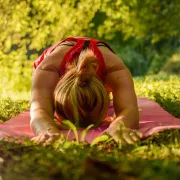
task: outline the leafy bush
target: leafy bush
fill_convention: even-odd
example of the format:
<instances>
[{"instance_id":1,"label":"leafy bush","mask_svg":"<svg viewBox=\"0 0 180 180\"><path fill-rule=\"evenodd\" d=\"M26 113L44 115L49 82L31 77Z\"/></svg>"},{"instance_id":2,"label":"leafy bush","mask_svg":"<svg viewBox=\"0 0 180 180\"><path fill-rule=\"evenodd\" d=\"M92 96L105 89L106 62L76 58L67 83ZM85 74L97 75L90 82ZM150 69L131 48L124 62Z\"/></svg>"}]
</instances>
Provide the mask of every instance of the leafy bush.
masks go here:
<instances>
[{"instance_id":1,"label":"leafy bush","mask_svg":"<svg viewBox=\"0 0 180 180\"><path fill-rule=\"evenodd\" d=\"M149 64L146 60L146 58L141 54L136 51L133 47L128 46L126 47L125 47L119 50L119 52L117 53L120 58L122 58L123 61L127 67L128 67L134 77L135 76L144 75L146 72L148 68L148 64Z\"/></svg>"},{"instance_id":2,"label":"leafy bush","mask_svg":"<svg viewBox=\"0 0 180 180\"><path fill-rule=\"evenodd\" d=\"M0 82L3 86L0 87L0 91L3 95L3 92L8 90L23 91L29 91L31 87L31 83L33 66L33 61L27 60L26 54L25 54L21 51L15 51L10 54L0 54L0 67L1 73Z\"/></svg>"},{"instance_id":3,"label":"leafy bush","mask_svg":"<svg viewBox=\"0 0 180 180\"><path fill-rule=\"evenodd\" d=\"M167 73L169 73L180 74L180 53L178 54L179 53L175 54L170 58L169 59L162 69L161 71Z\"/></svg>"},{"instance_id":4,"label":"leafy bush","mask_svg":"<svg viewBox=\"0 0 180 180\"><path fill-rule=\"evenodd\" d=\"M180 118L180 96L179 85L180 77L178 76L170 76L162 74L161 75L157 75L141 77L136 77L135 80L135 86L137 94L140 97L147 97L157 102L158 103L165 109L176 117Z\"/></svg>"},{"instance_id":5,"label":"leafy bush","mask_svg":"<svg viewBox=\"0 0 180 180\"><path fill-rule=\"evenodd\" d=\"M29 101L25 100L13 100L9 98L4 98L6 99L0 99L0 121L5 121L17 115L26 109L30 108L29 107Z\"/></svg>"}]
</instances>

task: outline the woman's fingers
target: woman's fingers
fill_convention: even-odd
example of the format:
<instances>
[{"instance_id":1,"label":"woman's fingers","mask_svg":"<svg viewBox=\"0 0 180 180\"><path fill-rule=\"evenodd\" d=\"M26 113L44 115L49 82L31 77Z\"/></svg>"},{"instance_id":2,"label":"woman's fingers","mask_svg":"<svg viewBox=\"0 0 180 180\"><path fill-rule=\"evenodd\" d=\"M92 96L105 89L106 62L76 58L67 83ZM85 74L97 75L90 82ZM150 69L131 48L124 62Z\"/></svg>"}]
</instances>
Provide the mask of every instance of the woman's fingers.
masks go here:
<instances>
[{"instance_id":1,"label":"woman's fingers","mask_svg":"<svg viewBox=\"0 0 180 180\"><path fill-rule=\"evenodd\" d=\"M140 140L139 136L135 133L134 132L129 134L131 138L132 138L134 142L138 142Z\"/></svg>"},{"instance_id":2,"label":"woman's fingers","mask_svg":"<svg viewBox=\"0 0 180 180\"><path fill-rule=\"evenodd\" d=\"M37 136L31 139L34 143L38 143L40 140L41 136Z\"/></svg>"},{"instance_id":3,"label":"woman's fingers","mask_svg":"<svg viewBox=\"0 0 180 180\"><path fill-rule=\"evenodd\" d=\"M115 132L113 136L115 141L118 142L124 143L127 144L133 144L139 141L140 141L141 136L142 138L142 133L138 132L140 131L130 129L123 127L121 129Z\"/></svg>"},{"instance_id":4,"label":"woman's fingers","mask_svg":"<svg viewBox=\"0 0 180 180\"><path fill-rule=\"evenodd\" d=\"M131 136L128 130L124 130L122 133L122 136L125 141L126 141L126 143L130 144L134 144L135 142Z\"/></svg>"},{"instance_id":5,"label":"woman's fingers","mask_svg":"<svg viewBox=\"0 0 180 180\"><path fill-rule=\"evenodd\" d=\"M43 134L37 143L41 145L46 142L49 138L49 137L46 133L44 136Z\"/></svg>"},{"instance_id":6,"label":"woman's fingers","mask_svg":"<svg viewBox=\"0 0 180 180\"><path fill-rule=\"evenodd\" d=\"M120 130L114 132L114 133L113 137L116 142L124 144L132 144L133 142L133 141L129 135L129 133L127 129L127 128L122 127Z\"/></svg>"},{"instance_id":7,"label":"woman's fingers","mask_svg":"<svg viewBox=\"0 0 180 180\"><path fill-rule=\"evenodd\" d=\"M57 140L61 136L60 133L51 133L47 131L47 132L41 134L31 139L33 141L37 144L45 146L50 144Z\"/></svg>"},{"instance_id":8,"label":"woman's fingers","mask_svg":"<svg viewBox=\"0 0 180 180\"><path fill-rule=\"evenodd\" d=\"M46 133L45 133L38 135L38 136L31 139L33 141L35 142L33 143L39 144L39 145L44 143L48 138L49 140L49 135Z\"/></svg>"},{"instance_id":9,"label":"woman's fingers","mask_svg":"<svg viewBox=\"0 0 180 180\"><path fill-rule=\"evenodd\" d=\"M49 145L54 142L60 138L60 134L54 134L50 136L43 144L44 146Z\"/></svg>"},{"instance_id":10,"label":"woman's fingers","mask_svg":"<svg viewBox=\"0 0 180 180\"><path fill-rule=\"evenodd\" d=\"M138 132L140 131L134 130L130 130L129 134L134 141L136 142L140 140L142 136L142 133Z\"/></svg>"},{"instance_id":11,"label":"woman's fingers","mask_svg":"<svg viewBox=\"0 0 180 180\"><path fill-rule=\"evenodd\" d=\"M49 145L54 142L54 139L53 138L49 138L49 139L45 141L42 145L45 146Z\"/></svg>"},{"instance_id":12,"label":"woman's fingers","mask_svg":"<svg viewBox=\"0 0 180 180\"><path fill-rule=\"evenodd\" d=\"M120 134L117 134L113 136L113 139L117 142L122 144L126 144L126 142L122 137Z\"/></svg>"},{"instance_id":13,"label":"woman's fingers","mask_svg":"<svg viewBox=\"0 0 180 180\"><path fill-rule=\"evenodd\" d=\"M113 137L116 142L121 142L129 144L133 144L139 141L142 137L142 133L136 130L131 129L126 127L122 121L115 121L113 122L112 122L108 129L107 128L106 132Z\"/></svg>"},{"instance_id":14,"label":"woman's fingers","mask_svg":"<svg viewBox=\"0 0 180 180\"><path fill-rule=\"evenodd\" d=\"M135 130L138 137L139 135L140 140L143 136L144 135L140 132L136 130Z\"/></svg>"},{"instance_id":15,"label":"woman's fingers","mask_svg":"<svg viewBox=\"0 0 180 180\"><path fill-rule=\"evenodd\" d=\"M41 144L46 140L41 136L42 137L37 137L37 138L33 140L35 144L36 144L40 145Z\"/></svg>"},{"instance_id":16,"label":"woman's fingers","mask_svg":"<svg viewBox=\"0 0 180 180\"><path fill-rule=\"evenodd\" d=\"M58 138L50 138L44 142L43 145L44 146L50 145L50 144L54 143L57 139Z\"/></svg>"}]
</instances>

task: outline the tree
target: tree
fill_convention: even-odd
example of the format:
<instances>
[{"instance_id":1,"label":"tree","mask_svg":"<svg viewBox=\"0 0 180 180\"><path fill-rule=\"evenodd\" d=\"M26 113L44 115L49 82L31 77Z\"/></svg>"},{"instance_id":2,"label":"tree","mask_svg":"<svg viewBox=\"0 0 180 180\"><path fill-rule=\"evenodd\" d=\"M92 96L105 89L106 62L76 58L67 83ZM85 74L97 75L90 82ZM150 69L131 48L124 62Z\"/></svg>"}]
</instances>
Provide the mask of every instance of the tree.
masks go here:
<instances>
[{"instance_id":1,"label":"tree","mask_svg":"<svg viewBox=\"0 0 180 180\"><path fill-rule=\"evenodd\" d=\"M125 41L131 38L147 40L153 43L157 44L163 40L170 39L178 39L180 35L180 11L179 13L180 5L179 0L143 0L91 0L71 0L67 1L61 0L11 0L0 0L0 29L1 33L0 40L0 60L1 66L9 64L7 67L12 68L17 67L12 64L15 63L20 67L18 72L21 76L25 65L25 60L30 59L35 59L42 50L68 36L89 36L108 41L110 40L117 41ZM116 35L120 33L120 37Z\"/></svg>"}]
</instances>

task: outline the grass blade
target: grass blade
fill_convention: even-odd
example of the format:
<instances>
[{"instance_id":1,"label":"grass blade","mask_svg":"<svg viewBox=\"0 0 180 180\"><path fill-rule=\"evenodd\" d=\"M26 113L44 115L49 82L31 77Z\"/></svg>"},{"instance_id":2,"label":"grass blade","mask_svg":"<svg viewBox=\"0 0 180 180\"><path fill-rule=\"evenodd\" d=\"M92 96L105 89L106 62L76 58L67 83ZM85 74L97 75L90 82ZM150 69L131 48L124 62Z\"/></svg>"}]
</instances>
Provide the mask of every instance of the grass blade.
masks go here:
<instances>
[{"instance_id":1,"label":"grass blade","mask_svg":"<svg viewBox=\"0 0 180 180\"><path fill-rule=\"evenodd\" d=\"M72 130L74 133L76 139L76 143L79 144L78 132L76 127L71 121L67 120L63 120L62 122L65 126L66 124L71 130L72 128Z\"/></svg>"},{"instance_id":2,"label":"grass blade","mask_svg":"<svg viewBox=\"0 0 180 180\"><path fill-rule=\"evenodd\" d=\"M81 135L81 141L84 141L85 139L85 137L87 133L89 130L90 129L95 125L92 124L90 125L84 130L83 131Z\"/></svg>"},{"instance_id":3,"label":"grass blade","mask_svg":"<svg viewBox=\"0 0 180 180\"><path fill-rule=\"evenodd\" d=\"M92 147L93 146L99 142L101 142L105 141L109 139L109 136L107 135L102 135L96 138L92 141L90 146Z\"/></svg>"}]
</instances>

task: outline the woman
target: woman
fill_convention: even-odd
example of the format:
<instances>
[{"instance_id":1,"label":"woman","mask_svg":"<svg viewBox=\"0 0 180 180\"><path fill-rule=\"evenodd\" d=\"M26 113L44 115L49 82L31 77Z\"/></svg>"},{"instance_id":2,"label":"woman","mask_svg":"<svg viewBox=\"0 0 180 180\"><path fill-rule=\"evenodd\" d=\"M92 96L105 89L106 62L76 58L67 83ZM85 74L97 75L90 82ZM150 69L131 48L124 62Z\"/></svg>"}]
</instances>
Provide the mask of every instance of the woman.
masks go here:
<instances>
[{"instance_id":1,"label":"woman","mask_svg":"<svg viewBox=\"0 0 180 180\"><path fill-rule=\"evenodd\" d=\"M53 46L44 51L42 55L35 61L32 88L31 109L30 113L31 117L31 127L36 136L33 139L36 143L46 145L51 143L57 139L60 135L60 131L54 121L54 116L55 112L60 122L63 118L71 120L77 127L85 127L91 124L99 125L106 116L109 104L109 98L108 93L112 91L113 97L113 104L115 112L114 120L110 125L106 132L118 142L133 143L139 141L142 135L137 131L139 123L139 115L138 111L137 100L131 75L129 71L122 61L107 44L101 41L94 39L82 37L76 37L72 38L68 38Z\"/></svg>"}]
</instances>

